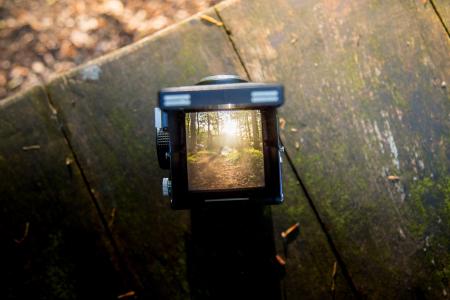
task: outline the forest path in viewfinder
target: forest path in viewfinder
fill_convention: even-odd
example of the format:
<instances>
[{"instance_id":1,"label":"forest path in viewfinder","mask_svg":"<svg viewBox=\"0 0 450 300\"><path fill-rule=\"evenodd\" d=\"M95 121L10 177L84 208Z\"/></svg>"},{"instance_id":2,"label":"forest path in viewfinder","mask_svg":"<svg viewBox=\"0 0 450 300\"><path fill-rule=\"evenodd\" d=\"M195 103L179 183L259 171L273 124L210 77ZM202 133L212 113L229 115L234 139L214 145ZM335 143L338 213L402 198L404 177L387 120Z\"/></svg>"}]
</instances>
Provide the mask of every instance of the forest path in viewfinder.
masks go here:
<instances>
[{"instance_id":1,"label":"forest path in viewfinder","mask_svg":"<svg viewBox=\"0 0 450 300\"><path fill-rule=\"evenodd\" d=\"M189 189L192 190L234 189L245 188L260 187L264 185L264 172L262 159L256 158L246 151L237 151L235 150L226 154L215 152L198 152L195 156L195 160L188 161Z\"/></svg>"}]
</instances>

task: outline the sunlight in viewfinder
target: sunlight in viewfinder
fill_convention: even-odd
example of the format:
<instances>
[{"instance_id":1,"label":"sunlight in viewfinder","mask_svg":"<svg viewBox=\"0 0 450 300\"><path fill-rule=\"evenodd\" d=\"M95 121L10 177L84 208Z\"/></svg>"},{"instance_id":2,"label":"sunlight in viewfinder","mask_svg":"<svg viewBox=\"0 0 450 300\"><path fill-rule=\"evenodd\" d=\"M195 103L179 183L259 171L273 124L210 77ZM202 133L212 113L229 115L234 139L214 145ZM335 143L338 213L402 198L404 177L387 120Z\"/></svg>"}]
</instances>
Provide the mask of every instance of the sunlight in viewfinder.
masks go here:
<instances>
[{"instance_id":1,"label":"sunlight in viewfinder","mask_svg":"<svg viewBox=\"0 0 450 300\"><path fill-rule=\"evenodd\" d=\"M238 131L238 126L236 121L231 119L232 118L228 118L228 119L224 121L223 128L223 132L228 135L237 135Z\"/></svg>"}]
</instances>

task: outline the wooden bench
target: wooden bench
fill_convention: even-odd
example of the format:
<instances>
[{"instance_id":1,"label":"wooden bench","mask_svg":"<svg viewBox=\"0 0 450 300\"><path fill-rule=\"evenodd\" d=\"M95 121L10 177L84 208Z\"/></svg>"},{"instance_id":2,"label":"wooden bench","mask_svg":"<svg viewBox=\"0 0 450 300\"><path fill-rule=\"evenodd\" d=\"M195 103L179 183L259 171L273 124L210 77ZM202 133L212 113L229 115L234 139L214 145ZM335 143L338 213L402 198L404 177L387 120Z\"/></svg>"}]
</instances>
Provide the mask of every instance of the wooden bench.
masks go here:
<instances>
[{"instance_id":1,"label":"wooden bench","mask_svg":"<svg viewBox=\"0 0 450 300\"><path fill-rule=\"evenodd\" d=\"M450 108L449 95L450 73L450 4L446 1L312 1L226 1L207 11L134 44L93 61L25 93L0 102L0 226L2 241L6 297L66 299L93 297L115 299L119 296L164 299L259 296L274 299L325 298L448 298L450 269ZM286 104L278 111L283 124L282 138L295 169L284 163L284 204L255 211L174 211L169 208L169 201L161 196L160 179L167 174L157 165L153 116L157 92L162 87L192 84L209 74L236 74L253 81L282 82L286 89ZM300 235L286 246L279 234L297 221L300 225ZM277 267L276 253L286 260L285 273ZM302 191L299 179L305 185L309 197ZM214 18L217 22L207 21L204 15Z\"/></svg>"}]
</instances>

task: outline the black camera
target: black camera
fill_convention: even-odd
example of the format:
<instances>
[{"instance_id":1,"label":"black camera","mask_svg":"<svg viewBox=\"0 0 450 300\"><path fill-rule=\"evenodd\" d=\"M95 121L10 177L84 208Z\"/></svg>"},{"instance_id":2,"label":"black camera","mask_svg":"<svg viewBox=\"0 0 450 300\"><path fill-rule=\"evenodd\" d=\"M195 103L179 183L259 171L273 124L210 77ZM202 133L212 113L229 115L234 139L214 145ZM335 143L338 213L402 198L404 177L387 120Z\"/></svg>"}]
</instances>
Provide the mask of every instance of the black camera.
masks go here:
<instances>
[{"instance_id":1,"label":"black camera","mask_svg":"<svg viewBox=\"0 0 450 300\"><path fill-rule=\"evenodd\" d=\"M166 88L159 91L159 107L155 109L156 142L158 160L161 168L170 170L170 178L163 178L162 186L164 195L171 197L172 209L186 209L221 203L238 202L250 202L262 204L280 204L283 200L281 170L281 155L276 108L284 104L284 93L282 84L250 83L237 76L231 75L217 75L202 79L197 85Z\"/></svg>"}]
</instances>

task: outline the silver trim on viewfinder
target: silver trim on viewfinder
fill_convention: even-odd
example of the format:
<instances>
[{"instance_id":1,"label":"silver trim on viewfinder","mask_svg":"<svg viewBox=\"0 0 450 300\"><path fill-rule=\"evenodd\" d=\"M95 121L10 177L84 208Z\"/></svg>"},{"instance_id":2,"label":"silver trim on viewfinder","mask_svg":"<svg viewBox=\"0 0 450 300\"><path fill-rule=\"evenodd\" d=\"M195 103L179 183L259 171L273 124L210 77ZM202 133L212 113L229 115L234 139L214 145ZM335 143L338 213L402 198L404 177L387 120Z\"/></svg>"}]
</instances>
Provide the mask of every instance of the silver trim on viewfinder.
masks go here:
<instances>
[{"instance_id":1,"label":"silver trim on viewfinder","mask_svg":"<svg viewBox=\"0 0 450 300\"><path fill-rule=\"evenodd\" d=\"M164 101L164 106L168 107L179 106L187 106L191 105L191 95L189 94L173 94L171 95L164 95L163 99Z\"/></svg>"},{"instance_id":2,"label":"silver trim on viewfinder","mask_svg":"<svg viewBox=\"0 0 450 300\"><path fill-rule=\"evenodd\" d=\"M264 91L255 91L251 92L251 102L254 103L259 103L278 102L279 100L279 92L276 90L268 90Z\"/></svg>"}]
</instances>

